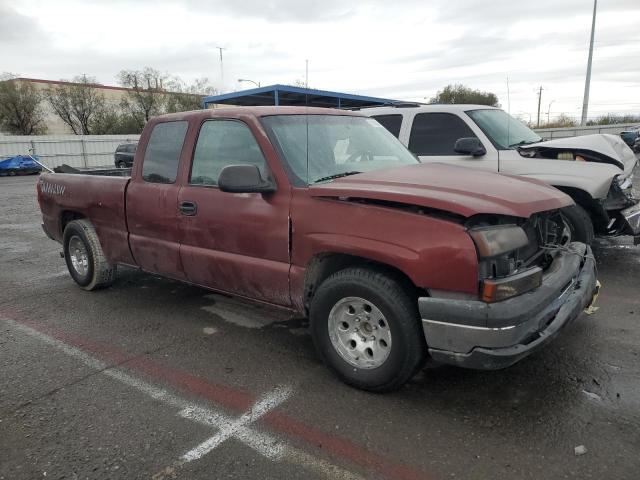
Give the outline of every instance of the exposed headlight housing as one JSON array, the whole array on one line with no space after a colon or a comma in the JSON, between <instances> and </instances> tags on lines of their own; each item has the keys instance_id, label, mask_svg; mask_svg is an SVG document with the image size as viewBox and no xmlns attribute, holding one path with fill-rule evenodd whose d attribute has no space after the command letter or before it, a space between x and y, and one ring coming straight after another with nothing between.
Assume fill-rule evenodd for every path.
<instances>
[{"instance_id":1,"label":"exposed headlight housing","mask_svg":"<svg viewBox=\"0 0 640 480\"><path fill-rule=\"evenodd\" d=\"M483 227L472 229L469 232L477 248L478 254L481 258L490 258L499 256L525 246L530 242L525 232L521 227L514 225L499 225L497 226Z\"/></svg>"},{"instance_id":2,"label":"exposed headlight housing","mask_svg":"<svg viewBox=\"0 0 640 480\"><path fill-rule=\"evenodd\" d=\"M483 301L488 302L500 301L524 293L540 286L542 281L542 269L538 267L528 268L521 271L517 251L529 244L529 239L524 229L516 225L498 225L475 228L468 231L475 244L480 261L480 273L481 277L480 292Z\"/></svg>"}]
</instances>

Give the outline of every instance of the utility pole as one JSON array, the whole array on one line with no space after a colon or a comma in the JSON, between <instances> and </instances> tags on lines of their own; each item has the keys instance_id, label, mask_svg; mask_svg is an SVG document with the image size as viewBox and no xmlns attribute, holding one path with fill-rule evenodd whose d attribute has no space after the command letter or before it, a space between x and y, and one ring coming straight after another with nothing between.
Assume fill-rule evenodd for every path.
<instances>
[{"instance_id":1,"label":"utility pole","mask_svg":"<svg viewBox=\"0 0 640 480\"><path fill-rule=\"evenodd\" d=\"M541 98L543 87L541 86L539 87L538 100L537 119L537 127L535 128L539 128L540 126L540 114L541 102Z\"/></svg>"},{"instance_id":2,"label":"utility pole","mask_svg":"<svg viewBox=\"0 0 640 480\"><path fill-rule=\"evenodd\" d=\"M308 88L308 64L309 62L307 58L305 61L305 88Z\"/></svg>"},{"instance_id":3,"label":"utility pole","mask_svg":"<svg viewBox=\"0 0 640 480\"><path fill-rule=\"evenodd\" d=\"M223 60L223 50L226 48L220 47L213 47L219 50L220 67L221 83L221 92L224 87L224 79Z\"/></svg>"},{"instance_id":4,"label":"utility pole","mask_svg":"<svg viewBox=\"0 0 640 480\"><path fill-rule=\"evenodd\" d=\"M547 126L550 122L550 111L552 103L554 103L555 100L553 100L549 103L548 107L547 116Z\"/></svg>"},{"instance_id":5,"label":"utility pole","mask_svg":"<svg viewBox=\"0 0 640 480\"><path fill-rule=\"evenodd\" d=\"M586 125L588 112L589 96L591 75L594 39L597 4L597 0L594 0L594 4L592 22L590 43L587 68L583 104L581 121L581 125Z\"/></svg>"}]
</instances>

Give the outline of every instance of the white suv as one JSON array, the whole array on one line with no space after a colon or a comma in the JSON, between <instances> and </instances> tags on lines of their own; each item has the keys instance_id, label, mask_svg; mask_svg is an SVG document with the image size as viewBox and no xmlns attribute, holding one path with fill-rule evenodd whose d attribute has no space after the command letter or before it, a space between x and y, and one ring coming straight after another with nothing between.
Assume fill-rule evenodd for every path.
<instances>
[{"instance_id":1,"label":"white suv","mask_svg":"<svg viewBox=\"0 0 640 480\"><path fill-rule=\"evenodd\" d=\"M571 196L577 204L564 210L573 240L591 243L594 233L605 235L629 234L634 236L635 244L640 243L640 202L632 196L632 172L637 163L635 155L619 136L600 134L545 141L529 128L500 109L481 105L417 105L362 109L363 113L376 119L424 162L440 162L536 179L554 186Z\"/></svg>"}]
</instances>

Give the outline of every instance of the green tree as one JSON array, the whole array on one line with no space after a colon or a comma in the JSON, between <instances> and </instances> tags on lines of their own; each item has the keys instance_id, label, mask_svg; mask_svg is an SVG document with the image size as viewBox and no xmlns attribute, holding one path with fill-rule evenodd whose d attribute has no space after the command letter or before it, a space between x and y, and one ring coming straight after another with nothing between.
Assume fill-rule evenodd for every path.
<instances>
[{"instance_id":1,"label":"green tree","mask_svg":"<svg viewBox=\"0 0 640 480\"><path fill-rule=\"evenodd\" d=\"M430 99L430 103L441 104L475 104L492 106L496 107L500 106L497 96L493 93L489 92L484 92L472 89L461 84L450 85L446 86L443 90L438 91L436 95Z\"/></svg>"},{"instance_id":2,"label":"green tree","mask_svg":"<svg viewBox=\"0 0 640 480\"><path fill-rule=\"evenodd\" d=\"M97 114L93 121L92 132L99 135L116 134L137 134L141 133L143 127L138 120L128 112L121 109L119 105L117 106L107 106Z\"/></svg>"},{"instance_id":3,"label":"green tree","mask_svg":"<svg viewBox=\"0 0 640 480\"><path fill-rule=\"evenodd\" d=\"M53 86L48 89L48 101L56 115L77 135L94 133L94 120L106 108L104 96L100 90L96 88L96 80L84 75L74 77L73 81L60 85Z\"/></svg>"},{"instance_id":4,"label":"green tree","mask_svg":"<svg viewBox=\"0 0 640 480\"><path fill-rule=\"evenodd\" d=\"M587 121L587 126L604 125L609 125L631 123L636 123L640 122L640 115L633 115L629 114L625 115L620 115L608 113L604 115L600 116L593 120Z\"/></svg>"},{"instance_id":5,"label":"green tree","mask_svg":"<svg viewBox=\"0 0 640 480\"><path fill-rule=\"evenodd\" d=\"M0 130L15 134L24 135L34 135L46 132L46 127L44 123L43 96L34 85L28 82L17 80L15 75L7 73L0 76Z\"/></svg>"}]
</instances>

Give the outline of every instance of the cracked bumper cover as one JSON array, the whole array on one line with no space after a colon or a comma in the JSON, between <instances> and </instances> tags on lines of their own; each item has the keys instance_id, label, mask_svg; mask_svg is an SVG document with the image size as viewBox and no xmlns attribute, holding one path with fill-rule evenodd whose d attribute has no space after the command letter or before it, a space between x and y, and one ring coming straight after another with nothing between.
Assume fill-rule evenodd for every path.
<instances>
[{"instance_id":1,"label":"cracked bumper cover","mask_svg":"<svg viewBox=\"0 0 640 480\"><path fill-rule=\"evenodd\" d=\"M569 246L570 252L563 252L556 257L544 276L542 285L534 290L504 301L489 304L481 301L454 300L426 297L419 298L419 306L424 332L431 356L437 361L469 368L492 370L508 367L549 342L567 325L577 318L585 307L591 304L597 285L595 263L590 247L580 243L574 243Z\"/></svg>"}]
</instances>

